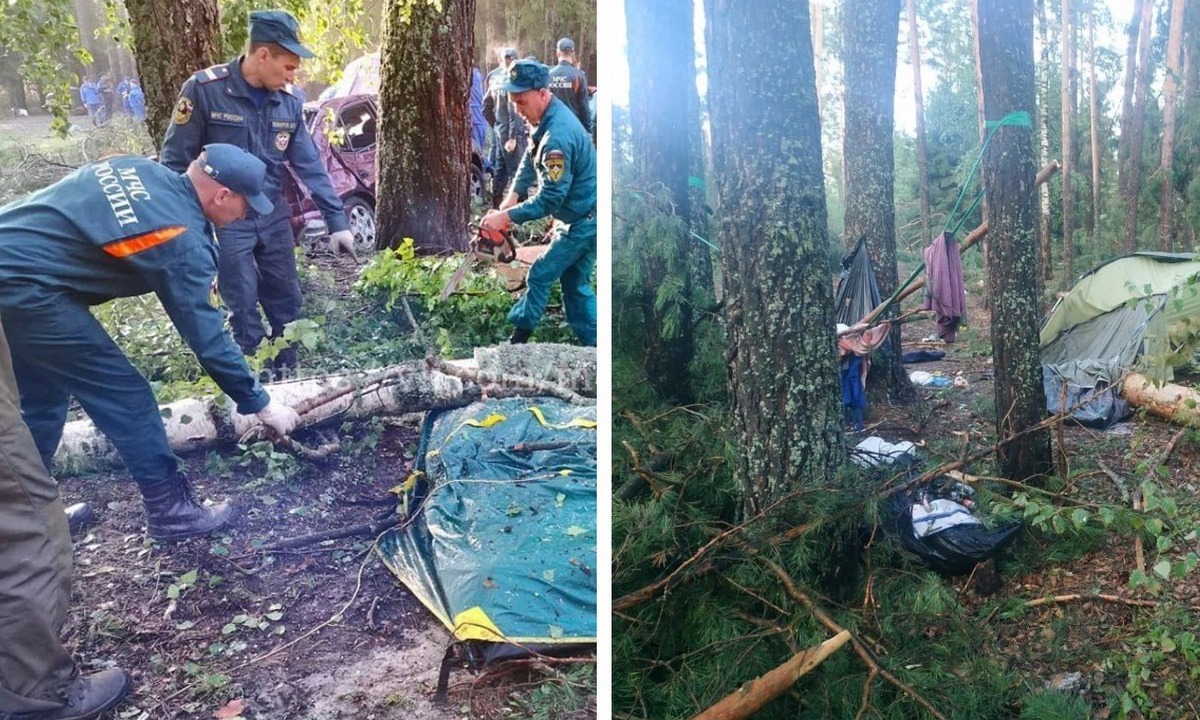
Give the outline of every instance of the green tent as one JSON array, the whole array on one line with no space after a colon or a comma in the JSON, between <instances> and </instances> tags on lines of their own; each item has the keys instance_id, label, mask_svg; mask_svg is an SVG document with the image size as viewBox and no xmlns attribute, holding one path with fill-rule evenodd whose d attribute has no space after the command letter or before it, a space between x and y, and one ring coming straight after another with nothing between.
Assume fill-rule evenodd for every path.
<instances>
[{"instance_id":1,"label":"green tent","mask_svg":"<svg viewBox=\"0 0 1200 720\"><path fill-rule=\"evenodd\" d=\"M596 408L545 397L494 399L428 416L418 452L418 470L408 482L415 491L411 521L383 536L377 546L384 563L450 631L455 639L444 665L438 693L444 693L449 666L454 657L476 666L531 652L568 655L593 648L596 641L596 565L597 543L596 470Z\"/></svg>"},{"instance_id":2,"label":"green tent","mask_svg":"<svg viewBox=\"0 0 1200 720\"><path fill-rule=\"evenodd\" d=\"M1200 338L1200 255L1140 252L1110 260L1081 277L1052 310L1040 333L1041 359L1049 411L1057 412L1060 404L1076 410L1072 415L1085 424L1107 425L1123 414L1114 386L1127 371L1140 372L1157 385L1173 380L1173 369L1190 360Z\"/></svg>"}]
</instances>

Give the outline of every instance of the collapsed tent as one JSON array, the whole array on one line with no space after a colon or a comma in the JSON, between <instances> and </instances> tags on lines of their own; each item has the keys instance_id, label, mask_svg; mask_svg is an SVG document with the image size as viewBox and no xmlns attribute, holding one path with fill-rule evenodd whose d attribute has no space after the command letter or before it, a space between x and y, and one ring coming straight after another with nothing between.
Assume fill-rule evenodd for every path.
<instances>
[{"instance_id":1,"label":"collapsed tent","mask_svg":"<svg viewBox=\"0 0 1200 720\"><path fill-rule=\"evenodd\" d=\"M843 258L835 293L835 320L837 324L841 390L844 418L855 430L863 429L867 402L865 388L870 366L869 355L885 341L891 326L886 324L867 327L859 322L882 302L864 235L856 243L853 250Z\"/></svg>"},{"instance_id":2,"label":"collapsed tent","mask_svg":"<svg viewBox=\"0 0 1200 720\"><path fill-rule=\"evenodd\" d=\"M428 414L419 449L413 521L384 535L377 546L384 563L451 632L455 639L443 665L438 694L444 697L451 662L457 658L475 667L537 651L546 654L568 654L591 648L596 642L596 563L597 539L595 406L577 406L552 398L511 398L480 401L463 408Z\"/></svg>"},{"instance_id":3,"label":"collapsed tent","mask_svg":"<svg viewBox=\"0 0 1200 720\"><path fill-rule=\"evenodd\" d=\"M1042 328L1040 338L1044 386L1049 412L1070 411L1073 420L1092 427L1106 427L1128 416L1128 407L1118 394L1120 379L1134 369L1158 385L1172 380L1174 368L1190 360L1200 338L1195 325L1200 317L1200 255L1141 252L1110 260L1083 276L1055 305Z\"/></svg>"}]
</instances>

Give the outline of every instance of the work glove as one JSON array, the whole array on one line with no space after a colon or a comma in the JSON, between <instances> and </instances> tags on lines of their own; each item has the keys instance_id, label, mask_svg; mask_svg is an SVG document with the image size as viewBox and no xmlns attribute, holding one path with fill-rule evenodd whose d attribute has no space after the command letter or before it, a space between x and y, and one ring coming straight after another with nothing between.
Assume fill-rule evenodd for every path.
<instances>
[{"instance_id":1,"label":"work glove","mask_svg":"<svg viewBox=\"0 0 1200 720\"><path fill-rule=\"evenodd\" d=\"M289 435L299 422L299 415L294 409L272 399L265 408L257 413L257 417L273 436L280 439Z\"/></svg>"},{"instance_id":2,"label":"work glove","mask_svg":"<svg viewBox=\"0 0 1200 720\"><path fill-rule=\"evenodd\" d=\"M350 254L357 263L358 259L355 247L355 239L351 230L341 230L330 234L330 246L336 256L344 252Z\"/></svg>"},{"instance_id":3,"label":"work glove","mask_svg":"<svg viewBox=\"0 0 1200 720\"><path fill-rule=\"evenodd\" d=\"M514 225L507 211L491 210L481 219L480 226L482 231L480 235L486 235L489 242L498 245L503 243L503 237L501 233L510 229ZM495 243L496 237L500 238L500 243Z\"/></svg>"}]
</instances>

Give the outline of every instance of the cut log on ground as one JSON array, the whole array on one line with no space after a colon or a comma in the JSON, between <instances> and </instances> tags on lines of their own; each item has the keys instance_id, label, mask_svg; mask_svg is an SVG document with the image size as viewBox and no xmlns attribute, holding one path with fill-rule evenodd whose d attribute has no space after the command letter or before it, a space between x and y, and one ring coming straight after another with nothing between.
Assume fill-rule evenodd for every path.
<instances>
[{"instance_id":1,"label":"cut log on ground","mask_svg":"<svg viewBox=\"0 0 1200 720\"><path fill-rule=\"evenodd\" d=\"M844 630L819 645L800 652L784 663L748 683L693 718L693 720L738 720L751 716L770 701L789 689L799 678L816 667L825 659L848 641L851 636L849 630Z\"/></svg>"},{"instance_id":2,"label":"cut log on ground","mask_svg":"<svg viewBox=\"0 0 1200 720\"><path fill-rule=\"evenodd\" d=\"M1132 373L1125 378L1121 395L1133 406L1145 409L1151 414L1177 424L1200 427L1200 392L1184 386L1170 383L1157 387L1142 374Z\"/></svg>"},{"instance_id":3,"label":"cut log on ground","mask_svg":"<svg viewBox=\"0 0 1200 720\"><path fill-rule=\"evenodd\" d=\"M463 406L482 398L482 389L476 383L429 368L423 359L362 373L330 375L271 384L265 387L273 398L302 412L301 428L338 416L352 419L417 412ZM596 391L596 356L594 348L549 344L477 348L474 358L448 362L468 373L488 372L490 376L516 376L594 398ZM253 435L260 425L256 417L237 414L227 397L183 399L160 408L172 449L180 453L203 449ZM113 447L88 419L67 423L55 460L72 467L90 459L115 458ZM526 385L515 385L507 395L532 394Z\"/></svg>"}]
</instances>

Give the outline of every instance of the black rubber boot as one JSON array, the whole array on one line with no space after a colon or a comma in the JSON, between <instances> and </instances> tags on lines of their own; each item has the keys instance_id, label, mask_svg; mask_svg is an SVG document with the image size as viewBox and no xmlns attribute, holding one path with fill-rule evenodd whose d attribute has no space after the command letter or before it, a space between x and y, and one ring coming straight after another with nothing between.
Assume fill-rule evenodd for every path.
<instances>
[{"instance_id":1,"label":"black rubber boot","mask_svg":"<svg viewBox=\"0 0 1200 720\"><path fill-rule=\"evenodd\" d=\"M519 327L516 327L509 339L510 344L523 344L528 342L532 334L532 330Z\"/></svg>"},{"instance_id":2,"label":"black rubber boot","mask_svg":"<svg viewBox=\"0 0 1200 720\"><path fill-rule=\"evenodd\" d=\"M91 524L95 521L95 514L89 505L85 502L79 502L65 508L65 513L67 516L70 533L74 534L84 527Z\"/></svg>"},{"instance_id":3,"label":"black rubber boot","mask_svg":"<svg viewBox=\"0 0 1200 720\"><path fill-rule=\"evenodd\" d=\"M178 475L170 480L147 487L142 488L147 518L147 535L156 540L170 541L206 534L225 525L232 518L233 508L229 503L217 503L207 507L197 504L193 498L190 486L183 475Z\"/></svg>"},{"instance_id":4,"label":"black rubber boot","mask_svg":"<svg viewBox=\"0 0 1200 720\"><path fill-rule=\"evenodd\" d=\"M128 672L118 668L112 668L89 675L77 677L72 683L67 692L67 705L56 711L11 715L14 720L93 720L114 707L126 697L131 685L131 677Z\"/></svg>"}]
</instances>

